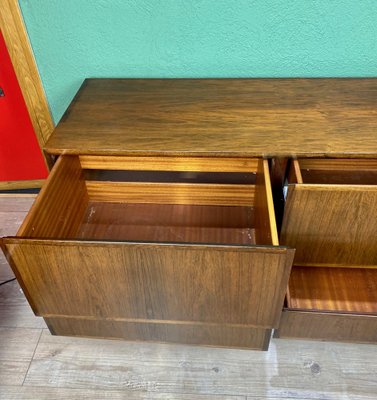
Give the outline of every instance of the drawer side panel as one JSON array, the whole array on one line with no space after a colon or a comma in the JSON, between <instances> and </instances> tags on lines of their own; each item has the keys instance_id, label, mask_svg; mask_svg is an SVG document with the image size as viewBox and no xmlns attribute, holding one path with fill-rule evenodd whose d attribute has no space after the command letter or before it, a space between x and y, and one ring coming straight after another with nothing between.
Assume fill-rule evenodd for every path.
<instances>
[{"instance_id":1,"label":"drawer side panel","mask_svg":"<svg viewBox=\"0 0 377 400\"><path fill-rule=\"evenodd\" d=\"M19 236L33 238L74 238L82 220L88 201L88 196L83 173L81 169L78 157L72 156L61 156L58 160L41 191L37 197L32 207L17 234Z\"/></svg>"}]
</instances>

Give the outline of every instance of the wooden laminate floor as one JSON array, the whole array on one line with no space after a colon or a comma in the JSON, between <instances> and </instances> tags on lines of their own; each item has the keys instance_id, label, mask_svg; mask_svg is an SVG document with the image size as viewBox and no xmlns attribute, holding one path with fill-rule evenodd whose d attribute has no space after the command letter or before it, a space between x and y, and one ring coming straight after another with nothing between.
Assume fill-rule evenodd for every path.
<instances>
[{"instance_id":1,"label":"wooden laminate floor","mask_svg":"<svg viewBox=\"0 0 377 400\"><path fill-rule=\"evenodd\" d=\"M0 399L89 399L176 399L180 400L297 399L377 399L377 347L372 345L342 344L338 343L275 339L271 343L269 352L144 343L51 336L42 319L34 316L16 281L0 287ZM0 195L0 236L13 235L32 202L32 197L13 197ZM10 279L13 275L2 255L0 261L0 282Z\"/></svg>"}]
</instances>

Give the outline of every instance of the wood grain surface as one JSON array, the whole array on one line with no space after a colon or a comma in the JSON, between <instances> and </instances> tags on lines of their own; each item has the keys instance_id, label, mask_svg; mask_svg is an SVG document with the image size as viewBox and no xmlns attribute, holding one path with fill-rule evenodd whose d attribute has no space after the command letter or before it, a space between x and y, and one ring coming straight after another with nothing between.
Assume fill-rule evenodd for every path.
<instances>
[{"instance_id":1,"label":"wood grain surface","mask_svg":"<svg viewBox=\"0 0 377 400\"><path fill-rule=\"evenodd\" d=\"M95 202L90 201L77 235L77 239L88 240L139 241L228 244L255 244L254 215L254 210L250 207L195 206L189 205L142 204ZM257 244L270 244L262 242Z\"/></svg>"},{"instance_id":2,"label":"wood grain surface","mask_svg":"<svg viewBox=\"0 0 377 400\"><path fill-rule=\"evenodd\" d=\"M341 184L356 185L360 184L369 185L377 185L377 160L369 159L301 159L295 161L293 165L297 170L297 174L302 174L302 181L297 183L332 184Z\"/></svg>"},{"instance_id":3,"label":"wood grain surface","mask_svg":"<svg viewBox=\"0 0 377 400\"><path fill-rule=\"evenodd\" d=\"M377 315L351 315L336 313L293 311L288 309L283 311L279 327L275 332L274 336L278 338L295 338L359 343L377 343Z\"/></svg>"},{"instance_id":4,"label":"wood grain surface","mask_svg":"<svg viewBox=\"0 0 377 400\"><path fill-rule=\"evenodd\" d=\"M125 170L152 171L171 171L208 172L243 172L248 173L257 171L258 163L258 159L251 158L205 157L155 157L151 156L147 157L117 156L97 156L93 155L89 156L83 155L79 155L80 162L83 169Z\"/></svg>"},{"instance_id":5,"label":"wood grain surface","mask_svg":"<svg viewBox=\"0 0 377 400\"><path fill-rule=\"evenodd\" d=\"M280 240L282 244L296 249L294 265L332 265L361 267L368 266L377 266L377 185L354 185L298 184L289 188Z\"/></svg>"},{"instance_id":6,"label":"wood grain surface","mask_svg":"<svg viewBox=\"0 0 377 400\"><path fill-rule=\"evenodd\" d=\"M107 338L131 340L132 341L152 341L207 346L244 348L249 349L267 350L271 336L271 329L256 328L239 326L215 325L196 324L158 323L151 321L145 321L141 322L98 319L70 318L60 317L52 317L45 320L51 332L57 335Z\"/></svg>"},{"instance_id":7,"label":"wood grain surface","mask_svg":"<svg viewBox=\"0 0 377 400\"><path fill-rule=\"evenodd\" d=\"M336 79L87 79L84 83L46 145L47 152L57 154L134 155L205 156L237 157L288 156L377 157L377 136L375 132L377 87L377 79Z\"/></svg>"},{"instance_id":8,"label":"wood grain surface","mask_svg":"<svg viewBox=\"0 0 377 400\"><path fill-rule=\"evenodd\" d=\"M349 268L323 268L317 267L311 268L294 266L292 269L289 284L289 290L287 298L287 305L291 309L331 311L348 312L357 314L362 313L369 313L377 316L377 269Z\"/></svg>"},{"instance_id":9,"label":"wood grain surface","mask_svg":"<svg viewBox=\"0 0 377 400\"><path fill-rule=\"evenodd\" d=\"M61 156L57 162L31 209L24 221L17 234L24 237L55 238L60 239L74 237L80 225L87 206L88 198L83 175L78 157L72 156Z\"/></svg>"},{"instance_id":10,"label":"wood grain surface","mask_svg":"<svg viewBox=\"0 0 377 400\"><path fill-rule=\"evenodd\" d=\"M288 178L288 182L291 183L295 183L302 184L303 182L303 180L301 170L301 163L299 163L297 159L292 159L291 161L291 165Z\"/></svg>"},{"instance_id":11,"label":"wood grain surface","mask_svg":"<svg viewBox=\"0 0 377 400\"><path fill-rule=\"evenodd\" d=\"M0 190L10 190L23 189L38 188L42 187L45 181L46 180L19 180L15 181L1 181L0 184Z\"/></svg>"},{"instance_id":12,"label":"wood grain surface","mask_svg":"<svg viewBox=\"0 0 377 400\"><path fill-rule=\"evenodd\" d=\"M363 173L369 171L377 171L377 159L325 159L327 158L315 159L317 158L312 159L308 158L309 159L304 159L296 160L296 165L301 169L308 170L331 171L345 171L349 172L354 171Z\"/></svg>"},{"instance_id":13,"label":"wood grain surface","mask_svg":"<svg viewBox=\"0 0 377 400\"><path fill-rule=\"evenodd\" d=\"M109 318L124 320L185 321L189 323L222 323L230 325L247 325L266 328L277 326L287 286L294 250L276 247L187 245L120 243L99 242L55 241L14 238L4 238L4 244L7 254L23 288L27 288L28 299L37 315L46 316L75 316Z\"/></svg>"},{"instance_id":14,"label":"wood grain surface","mask_svg":"<svg viewBox=\"0 0 377 400\"><path fill-rule=\"evenodd\" d=\"M131 182L113 182L87 181L86 186L88 194L90 200L103 202L105 201L114 202L118 201L128 203L148 203L171 204L212 205L233 206L252 206L254 198L254 185L232 184L205 184L183 183Z\"/></svg>"}]
</instances>

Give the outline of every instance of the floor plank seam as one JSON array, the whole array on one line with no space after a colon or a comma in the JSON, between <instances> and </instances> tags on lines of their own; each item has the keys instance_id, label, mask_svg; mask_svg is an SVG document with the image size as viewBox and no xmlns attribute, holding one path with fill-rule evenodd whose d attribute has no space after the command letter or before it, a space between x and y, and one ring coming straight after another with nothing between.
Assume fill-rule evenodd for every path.
<instances>
[{"instance_id":1,"label":"floor plank seam","mask_svg":"<svg viewBox=\"0 0 377 400\"><path fill-rule=\"evenodd\" d=\"M13 329L20 329L37 330L42 330L46 328L38 327L34 327L22 326L6 325L0 325L0 328Z\"/></svg>"},{"instance_id":2,"label":"floor plank seam","mask_svg":"<svg viewBox=\"0 0 377 400\"><path fill-rule=\"evenodd\" d=\"M195 399L195 396L212 398L214 396L219 396L219 398L233 398L241 400L254 400L259 399L260 396L255 397L244 394L230 394L226 392L216 392L212 393L208 392L183 391L179 390L175 391L163 390L150 390L130 388L116 387L105 389L107 388L91 388L89 384L88 387L79 387L66 385L62 386L40 385L31 384L21 385L29 389L35 388L38 389L56 390L79 391L88 390L93 391L97 393L111 393L126 392L150 395L156 394L157 395L166 395L189 396L193 396ZM20 385L11 385L0 385L0 390L2 386L6 386L21 387Z\"/></svg>"},{"instance_id":3,"label":"floor plank seam","mask_svg":"<svg viewBox=\"0 0 377 400\"><path fill-rule=\"evenodd\" d=\"M21 386L24 386L24 384L26 380L27 376L29 372L30 367L36 352L38 346L40 342L42 336L43 330L44 329L40 328L40 333L35 347L30 361L26 372L22 383Z\"/></svg>"}]
</instances>

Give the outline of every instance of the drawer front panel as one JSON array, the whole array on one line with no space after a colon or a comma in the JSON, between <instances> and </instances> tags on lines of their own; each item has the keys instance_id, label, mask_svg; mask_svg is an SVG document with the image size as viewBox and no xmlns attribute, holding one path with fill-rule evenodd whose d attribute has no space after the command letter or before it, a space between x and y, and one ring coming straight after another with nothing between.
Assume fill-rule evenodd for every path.
<instances>
[{"instance_id":1,"label":"drawer front panel","mask_svg":"<svg viewBox=\"0 0 377 400\"><path fill-rule=\"evenodd\" d=\"M343 266L377 266L377 186L317 185L293 185L289 190L284 217L280 243L296 248L295 265L307 266L322 264L328 266L336 265Z\"/></svg>"},{"instance_id":2,"label":"drawer front panel","mask_svg":"<svg viewBox=\"0 0 377 400\"><path fill-rule=\"evenodd\" d=\"M92 319L56 317L54 318L44 318L52 334L68 336L101 337L130 340L135 341L151 341L210 346L243 348L263 350L267 350L271 335L270 329L220 325L163 323L147 322L128 322L116 320Z\"/></svg>"},{"instance_id":3,"label":"drawer front panel","mask_svg":"<svg viewBox=\"0 0 377 400\"><path fill-rule=\"evenodd\" d=\"M36 313L43 316L76 316L146 320L198 322L273 327L278 324L293 257L293 250L283 248L203 245L186 245L139 243L80 242L6 238L4 244L6 254Z\"/></svg>"},{"instance_id":4,"label":"drawer front panel","mask_svg":"<svg viewBox=\"0 0 377 400\"><path fill-rule=\"evenodd\" d=\"M279 327L273 336L283 338L295 338L353 342L368 343L377 343L377 316L365 315L353 315L330 313L306 312L285 310L282 315Z\"/></svg>"}]
</instances>

